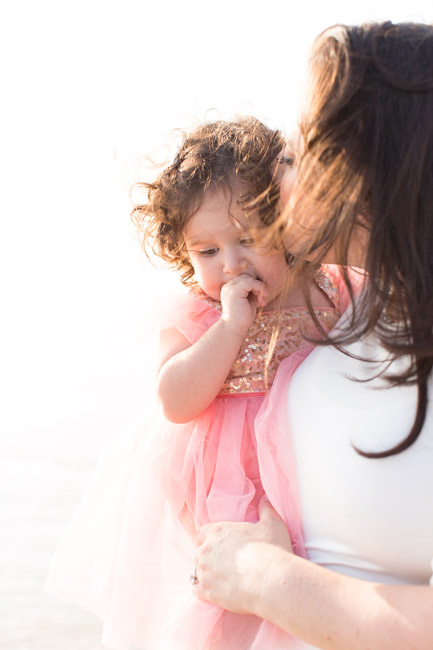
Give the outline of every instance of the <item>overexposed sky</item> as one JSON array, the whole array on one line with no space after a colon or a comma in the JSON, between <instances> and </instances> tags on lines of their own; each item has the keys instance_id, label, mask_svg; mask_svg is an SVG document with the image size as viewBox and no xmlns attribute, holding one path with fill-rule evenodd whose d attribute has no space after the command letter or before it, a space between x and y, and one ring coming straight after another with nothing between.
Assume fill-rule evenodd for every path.
<instances>
[{"instance_id":1,"label":"overexposed sky","mask_svg":"<svg viewBox=\"0 0 433 650\"><path fill-rule=\"evenodd\" d=\"M295 125L309 46L319 31L336 22L351 23L385 19L433 22L432 0L364 0L358 3L345 0L312 1L266 0L103 1L91 0L5 0L0 15L1 96L0 153L2 179L0 256L2 317L0 398L3 403L0 425L1 440L15 440L37 450L59 445L73 453L87 439L90 453L96 453L107 436L139 404L144 385L141 378L146 359L144 326L150 306L144 299L147 277L129 219L128 185L130 181L130 158L173 144L172 130L211 116L229 118L236 113L252 113L274 126L290 130Z\"/></svg>"}]
</instances>

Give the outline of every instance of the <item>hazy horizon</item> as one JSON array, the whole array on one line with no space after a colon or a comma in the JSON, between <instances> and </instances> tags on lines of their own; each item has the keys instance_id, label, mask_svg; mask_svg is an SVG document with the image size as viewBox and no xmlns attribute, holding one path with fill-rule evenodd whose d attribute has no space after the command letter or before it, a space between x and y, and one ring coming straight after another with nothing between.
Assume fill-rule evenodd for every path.
<instances>
[{"instance_id":1,"label":"hazy horizon","mask_svg":"<svg viewBox=\"0 0 433 650\"><path fill-rule=\"evenodd\" d=\"M387 19L433 22L432 0L414 0L409 6L401 0L366 0L361 4L338 0L325 3L243 0L163 2L78 0L73 3L21 0L3 6L1 32L3 111L1 126L2 191L0 201L2 216L0 301L3 309L1 346L0 413L0 571L5 578L0 589L0 646L11 650L99 648L98 631L91 618L39 596L55 543L74 509L103 444L120 425L135 415L149 386L146 379L151 356L146 346L149 317L153 309L150 289L157 293L158 283L167 282L165 274L147 270L130 219L129 185L142 156L172 149L175 128L186 128L210 115L231 118L235 113L253 114L272 126L292 131L300 108L308 50L315 35L331 24Z\"/></svg>"}]
</instances>

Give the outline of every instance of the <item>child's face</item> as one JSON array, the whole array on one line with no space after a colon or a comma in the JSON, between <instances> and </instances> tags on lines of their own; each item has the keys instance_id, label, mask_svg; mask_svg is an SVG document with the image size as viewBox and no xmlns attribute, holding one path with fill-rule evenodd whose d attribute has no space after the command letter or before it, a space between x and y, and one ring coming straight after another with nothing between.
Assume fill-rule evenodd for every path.
<instances>
[{"instance_id":1,"label":"child's face","mask_svg":"<svg viewBox=\"0 0 433 650\"><path fill-rule=\"evenodd\" d=\"M184 240L194 271L196 281L205 293L215 300L219 301L222 286L238 274L245 273L264 282L268 297L267 310L276 307L276 299L283 289L287 271L287 264L283 250L257 244L253 241L253 232L260 224L259 218L252 215L246 216L240 204L242 184L233 184L233 191L222 189L206 194L201 206L184 227Z\"/></svg>"}]
</instances>

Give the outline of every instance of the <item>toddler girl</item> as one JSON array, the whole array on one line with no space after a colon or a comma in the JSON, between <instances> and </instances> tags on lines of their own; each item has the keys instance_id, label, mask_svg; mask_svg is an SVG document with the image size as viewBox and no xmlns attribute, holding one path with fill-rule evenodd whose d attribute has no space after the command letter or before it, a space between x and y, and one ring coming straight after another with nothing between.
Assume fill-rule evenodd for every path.
<instances>
[{"instance_id":1,"label":"toddler girl","mask_svg":"<svg viewBox=\"0 0 433 650\"><path fill-rule=\"evenodd\" d=\"M318 270L308 288L301 277L291 278L286 291L290 258L280 241L263 236L275 219L279 191L273 180L273 164L284 148L282 136L251 117L232 122L218 122L201 125L186 137L175 158L154 183L146 185L147 201L133 210L133 218L142 235L142 244L177 270L187 290L162 307L158 371L156 385L160 414L148 415L146 424L116 436L105 451L79 510L59 545L46 590L68 596L97 612L104 620L103 644L124 650L132 643L147 649L172 648L178 650L235 650L261 648L261 619L234 614L195 600L188 593L187 574L180 572L170 547L183 548L191 574L194 564L194 535L203 524L219 521L257 521L257 506L264 493L254 422L277 371L280 362L310 346L302 335L328 331L339 316L338 274L329 267ZM297 554L305 555L295 500L292 509L285 514ZM309 288L317 323L311 318L303 295ZM279 647L281 633L275 628L275 648ZM284 634L284 647L289 647L290 639ZM180 612L173 617L176 602ZM173 524L173 535L166 531Z\"/></svg>"}]
</instances>

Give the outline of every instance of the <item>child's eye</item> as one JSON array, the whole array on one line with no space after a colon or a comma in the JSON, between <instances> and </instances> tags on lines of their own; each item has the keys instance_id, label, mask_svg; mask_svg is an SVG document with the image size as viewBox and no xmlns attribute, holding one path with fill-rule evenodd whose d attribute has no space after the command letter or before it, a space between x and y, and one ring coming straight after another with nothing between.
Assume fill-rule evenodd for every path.
<instances>
[{"instance_id":1,"label":"child's eye","mask_svg":"<svg viewBox=\"0 0 433 650\"><path fill-rule=\"evenodd\" d=\"M198 253L200 256L209 257L215 255L218 251L218 249L216 248L211 248L207 249L198 251Z\"/></svg>"},{"instance_id":2,"label":"child's eye","mask_svg":"<svg viewBox=\"0 0 433 650\"><path fill-rule=\"evenodd\" d=\"M294 157L281 155L278 159L279 163L285 165L290 166L294 166L295 162L295 158Z\"/></svg>"},{"instance_id":3,"label":"child's eye","mask_svg":"<svg viewBox=\"0 0 433 650\"><path fill-rule=\"evenodd\" d=\"M250 237L245 237L240 240L240 244L246 246L250 246L254 245L255 241L254 238Z\"/></svg>"}]
</instances>

